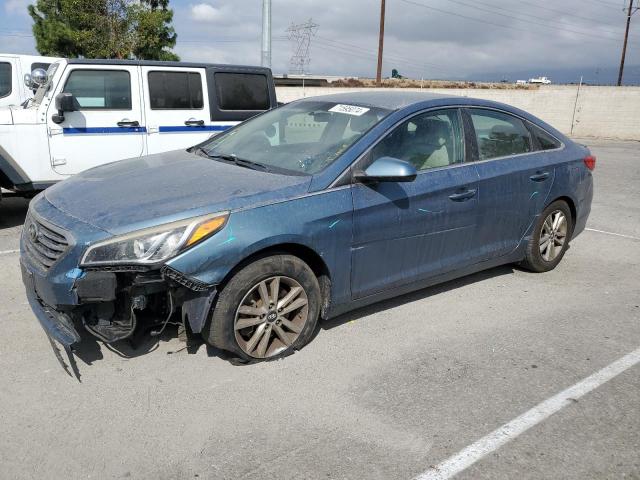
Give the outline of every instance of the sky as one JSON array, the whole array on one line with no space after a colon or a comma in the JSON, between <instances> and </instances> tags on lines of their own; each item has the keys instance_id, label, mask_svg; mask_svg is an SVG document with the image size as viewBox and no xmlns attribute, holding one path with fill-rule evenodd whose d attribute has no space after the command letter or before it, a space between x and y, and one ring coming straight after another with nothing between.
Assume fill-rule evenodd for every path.
<instances>
[{"instance_id":1,"label":"sky","mask_svg":"<svg viewBox=\"0 0 640 480\"><path fill-rule=\"evenodd\" d=\"M387 0L384 73L388 77L393 67L411 78L471 78L484 75L507 76L516 72L536 72L541 75L562 69L574 71L616 71L620 58L626 15L623 9L628 0ZM293 45L287 38L286 30L293 23L299 24L311 19L319 26L311 42L309 74L375 77L380 7L380 0L273 0L272 67L275 73L287 73ZM186 61L245 64L260 64L262 0L170 0L178 40L175 51ZM0 52L35 53L35 43L31 34L31 20L27 13L28 0L0 0ZM640 63L640 11L633 18L627 60L629 67L638 70Z\"/></svg>"}]
</instances>

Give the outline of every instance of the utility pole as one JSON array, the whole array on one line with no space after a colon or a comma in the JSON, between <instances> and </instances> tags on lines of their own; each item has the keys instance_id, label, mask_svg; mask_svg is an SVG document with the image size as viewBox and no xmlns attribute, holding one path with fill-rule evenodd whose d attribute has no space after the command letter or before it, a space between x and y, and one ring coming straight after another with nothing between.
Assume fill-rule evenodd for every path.
<instances>
[{"instance_id":1,"label":"utility pole","mask_svg":"<svg viewBox=\"0 0 640 480\"><path fill-rule=\"evenodd\" d=\"M381 86L382 76L383 52L384 42L385 14L385 0L381 0L381 7L380 22L379 35L378 56L377 69L376 84L379 88Z\"/></svg>"},{"instance_id":2,"label":"utility pole","mask_svg":"<svg viewBox=\"0 0 640 480\"><path fill-rule=\"evenodd\" d=\"M261 66L271 68L271 0L263 0L263 5L262 18L263 22L262 27L262 45Z\"/></svg>"},{"instance_id":3,"label":"utility pole","mask_svg":"<svg viewBox=\"0 0 640 480\"><path fill-rule=\"evenodd\" d=\"M636 7L634 10L633 3L634 0L629 0L629 4L627 12L627 19L624 39L623 46L622 55L620 64L618 80L617 85L620 86L622 85L624 66L628 41L631 19L632 16L640 7Z\"/></svg>"}]
</instances>

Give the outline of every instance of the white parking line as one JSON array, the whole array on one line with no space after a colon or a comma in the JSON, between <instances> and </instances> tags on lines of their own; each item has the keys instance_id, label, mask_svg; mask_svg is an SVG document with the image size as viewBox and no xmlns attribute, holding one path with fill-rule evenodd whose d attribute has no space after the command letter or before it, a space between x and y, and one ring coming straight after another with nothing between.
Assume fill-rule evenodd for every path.
<instances>
[{"instance_id":1,"label":"white parking line","mask_svg":"<svg viewBox=\"0 0 640 480\"><path fill-rule=\"evenodd\" d=\"M0 251L0 255L5 255L19 253L19 250L8 250L4 251Z\"/></svg>"},{"instance_id":2,"label":"white parking line","mask_svg":"<svg viewBox=\"0 0 640 480\"><path fill-rule=\"evenodd\" d=\"M630 239L639 240L640 240L640 237L636 237L634 236L616 233L607 231L589 228L585 228L585 230L604 234L621 237Z\"/></svg>"},{"instance_id":3,"label":"white parking line","mask_svg":"<svg viewBox=\"0 0 640 480\"><path fill-rule=\"evenodd\" d=\"M518 417L502 426L465 448L455 455L434 467L417 476L414 480L442 480L451 478L476 462L568 405L640 362L640 347L604 368L554 396L542 402Z\"/></svg>"}]
</instances>

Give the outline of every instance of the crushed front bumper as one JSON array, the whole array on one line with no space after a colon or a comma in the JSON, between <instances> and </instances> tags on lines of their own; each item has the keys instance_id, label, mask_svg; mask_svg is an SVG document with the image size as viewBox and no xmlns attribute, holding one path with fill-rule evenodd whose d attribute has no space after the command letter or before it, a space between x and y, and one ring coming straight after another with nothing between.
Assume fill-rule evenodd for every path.
<instances>
[{"instance_id":1,"label":"crushed front bumper","mask_svg":"<svg viewBox=\"0 0 640 480\"><path fill-rule=\"evenodd\" d=\"M29 305L39 321L47 336L55 340L67 349L71 347L76 343L80 341L80 336L75 328L71 319L69 316L56 310L52 307L45 304L38 295L33 273L29 271L21 260L21 265L22 279L24 284Z\"/></svg>"}]
</instances>

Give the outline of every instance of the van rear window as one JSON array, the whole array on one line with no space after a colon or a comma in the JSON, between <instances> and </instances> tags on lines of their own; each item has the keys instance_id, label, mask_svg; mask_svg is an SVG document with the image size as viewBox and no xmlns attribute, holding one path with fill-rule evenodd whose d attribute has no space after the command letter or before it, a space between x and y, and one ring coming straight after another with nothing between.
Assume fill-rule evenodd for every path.
<instances>
[{"instance_id":1,"label":"van rear window","mask_svg":"<svg viewBox=\"0 0 640 480\"><path fill-rule=\"evenodd\" d=\"M216 94L220 110L242 110L247 111L266 110L270 108L269 89L266 75L259 74L232 73L219 72L215 74L215 82Z\"/></svg>"},{"instance_id":2,"label":"van rear window","mask_svg":"<svg viewBox=\"0 0 640 480\"><path fill-rule=\"evenodd\" d=\"M8 96L12 90L12 67L10 63L4 62L0 62L0 98Z\"/></svg>"},{"instance_id":3,"label":"van rear window","mask_svg":"<svg viewBox=\"0 0 640 480\"><path fill-rule=\"evenodd\" d=\"M195 72L154 71L148 73L149 93L151 109L203 109L203 97L202 82L200 74Z\"/></svg>"}]
</instances>

